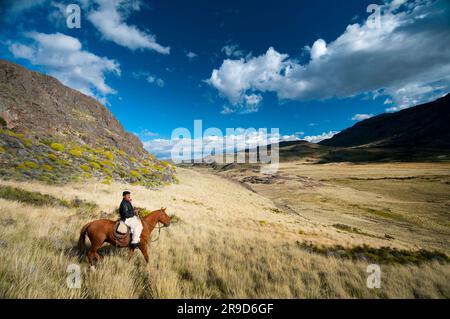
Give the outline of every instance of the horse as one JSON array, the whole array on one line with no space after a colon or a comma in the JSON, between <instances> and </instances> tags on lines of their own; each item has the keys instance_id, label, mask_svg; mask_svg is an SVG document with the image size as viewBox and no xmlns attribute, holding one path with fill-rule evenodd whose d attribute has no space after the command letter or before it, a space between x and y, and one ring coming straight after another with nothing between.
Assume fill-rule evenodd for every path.
<instances>
[{"instance_id":1,"label":"horse","mask_svg":"<svg viewBox=\"0 0 450 319\"><path fill-rule=\"evenodd\" d=\"M96 251L106 242L117 247L119 246L114 237L113 234L116 221L105 219L99 219L91 222L83 226L80 232L80 235L78 243L78 248L81 254L85 247L85 241L86 233L90 240L91 246L87 254L90 266L94 266L94 256L98 262L104 258ZM153 211L149 214L141 219L143 229L140 238L140 244L139 248L145 259L147 264L149 261L149 257L147 251L147 246L150 235L158 222L162 223L166 227L170 225L170 218L166 213L166 208L161 208L161 209ZM130 249L128 259L129 261L134 253L134 248L128 247ZM124 248L128 246L123 246L120 248Z\"/></svg>"}]
</instances>

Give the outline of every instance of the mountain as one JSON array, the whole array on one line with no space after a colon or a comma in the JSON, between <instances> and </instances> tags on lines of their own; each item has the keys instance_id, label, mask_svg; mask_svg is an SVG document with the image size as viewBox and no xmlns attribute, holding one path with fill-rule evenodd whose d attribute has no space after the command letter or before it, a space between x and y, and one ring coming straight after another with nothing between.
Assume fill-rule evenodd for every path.
<instances>
[{"instance_id":1,"label":"mountain","mask_svg":"<svg viewBox=\"0 0 450 319\"><path fill-rule=\"evenodd\" d=\"M324 140L318 144L328 146L348 147L361 146L392 148L402 147L407 148L450 149L450 130L448 126L450 122L450 94L431 102L402 110L395 113L385 113L359 122L353 126L342 131L330 139Z\"/></svg>"},{"instance_id":2,"label":"mountain","mask_svg":"<svg viewBox=\"0 0 450 319\"><path fill-rule=\"evenodd\" d=\"M146 151L138 137L125 131L121 124L106 107L93 98L65 86L53 77L29 70L17 64L4 60L0 60L0 176L5 178L28 179L37 179L49 182L65 182L92 178L101 179L105 184L115 180L152 186L174 180L174 168L166 162L160 161Z\"/></svg>"}]
</instances>

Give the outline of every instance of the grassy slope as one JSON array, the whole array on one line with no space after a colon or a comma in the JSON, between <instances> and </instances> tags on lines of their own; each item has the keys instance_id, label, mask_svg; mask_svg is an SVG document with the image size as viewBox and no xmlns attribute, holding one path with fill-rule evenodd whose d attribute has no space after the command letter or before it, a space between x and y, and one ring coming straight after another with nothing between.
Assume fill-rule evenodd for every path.
<instances>
[{"instance_id":1,"label":"grassy slope","mask_svg":"<svg viewBox=\"0 0 450 319\"><path fill-rule=\"evenodd\" d=\"M382 289L370 290L366 288L367 261L354 261L308 252L300 243L306 242L316 245L344 245L369 244L374 247L388 246L412 249L411 243L395 240L390 241L342 231L321 220L316 220L281 211L269 200L221 177L191 170L179 169L179 184L167 186L160 190L149 190L139 186L131 186L136 205L153 209L167 205L169 214L175 214L182 220L162 232L160 241L150 244L151 263L146 266L141 255L136 255L129 264L126 260L126 251L103 247L104 262L95 272L89 271L85 261L79 261L74 249L81 225L102 215L99 211L84 212L68 207L37 207L0 198L0 297L108 298L249 297L366 297L450 297L450 267L432 261L419 265L382 265ZM28 182L1 181L2 185L11 185L32 191L37 191L70 200L76 197L96 204L112 218L111 212L116 208L124 185L114 183L110 185L96 184L74 184L60 187ZM83 271L83 284L81 289L66 289L66 269L69 263L80 263Z\"/></svg>"}]
</instances>

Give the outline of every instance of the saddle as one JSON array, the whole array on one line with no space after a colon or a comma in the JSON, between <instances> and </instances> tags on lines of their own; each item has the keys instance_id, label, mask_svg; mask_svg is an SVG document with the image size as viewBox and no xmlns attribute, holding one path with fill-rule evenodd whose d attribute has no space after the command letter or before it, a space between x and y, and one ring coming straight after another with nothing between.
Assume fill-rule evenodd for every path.
<instances>
[{"instance_id":1,"label":"saddle","mask_svg":"<svg viewBox=\"0 0 450 319\"><path fill-rule=\"evenodd\" d=\"M115 242L117 247L128 247L131 241L131 228L125 224L122 220L118 220L114 225L112 234L112 238Z\"/></svg>"}]
</instances>

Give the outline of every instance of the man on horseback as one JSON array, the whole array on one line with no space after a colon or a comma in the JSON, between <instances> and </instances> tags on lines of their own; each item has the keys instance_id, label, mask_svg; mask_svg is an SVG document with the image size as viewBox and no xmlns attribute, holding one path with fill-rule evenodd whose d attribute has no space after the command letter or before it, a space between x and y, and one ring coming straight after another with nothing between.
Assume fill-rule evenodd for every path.
<instances>
[{"instance_id":1,"label":"man on horseback","mask_svg":"<svg viewBox=\"0 0 450 319\"><path fill-rule=\"evenodd\" d=\"M123 199L120 205L119 211L121 220L125 222L125 224L131 228L132 238L130 246L132 248L137 248L140 244L140 238L143 228L141 220L136 215L133 207L131 203L132 199L131 200L131 195L129 191L123 191Z\"/></svg>"}]
</instances>

